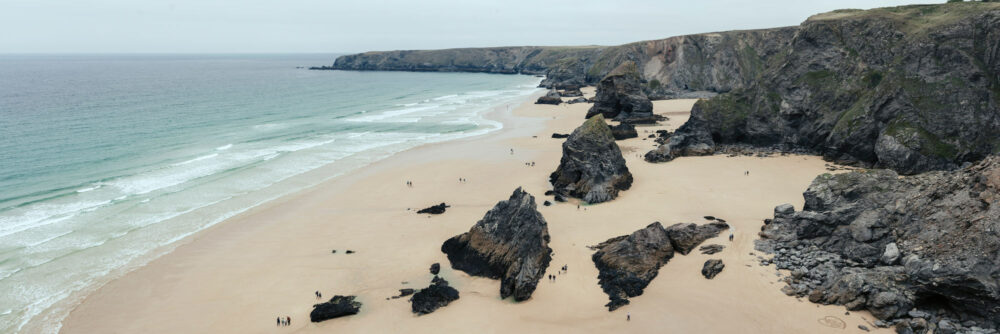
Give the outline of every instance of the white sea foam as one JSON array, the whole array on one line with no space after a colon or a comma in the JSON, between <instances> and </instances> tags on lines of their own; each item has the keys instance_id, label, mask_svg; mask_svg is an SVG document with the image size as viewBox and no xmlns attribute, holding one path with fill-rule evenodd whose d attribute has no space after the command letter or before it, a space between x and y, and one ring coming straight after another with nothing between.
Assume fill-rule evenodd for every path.
<instances>
[{"instance_id":1,"label":"white sea foam","mask_svg":"<svg viewBox=\"0 0 1000 334\"><path fill-rule=\"evenodd\" d=\"M216 150L222 151L227 150L231 148L232 148L233 144L228 144L216 148Z\"/></svg>"}]
</instances>

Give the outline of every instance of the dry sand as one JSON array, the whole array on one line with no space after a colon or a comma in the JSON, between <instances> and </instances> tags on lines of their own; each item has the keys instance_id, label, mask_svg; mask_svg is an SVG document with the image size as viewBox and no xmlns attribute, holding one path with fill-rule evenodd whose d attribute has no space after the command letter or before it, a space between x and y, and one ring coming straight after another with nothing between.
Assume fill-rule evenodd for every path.
<instances>
[{"instance_id":1,"label":"dry sand","mask_svg":"<svg viewBox=\"0 0 1000 334\"><path fill-rule=\"evenodd\" d=\"M504 121L505 129L485 136L419 147L240 215L194 236L170 253L90 294L66 319L62 330L67 333L112 333L415 332L548 333L616 331L694 333L827 333L856 332L862 323L872 329L871 316L862 312L846 315L842 306L820 306L782 294L773 267L758 267L752 244L763 221L777 204L792 203L801 208L803 192L815 176L825 172L823 160L812 156L754 157L687 157L663 164L648 164L639 156L655 146L645 132L682 125L694 100L655 101L655 112L671 117L662 127L639 127L640 137L619 142L636 183L612 202L578 208L575 202L543 206L548 176L558 165L562 140L549 138L552 132L568 133L581 123L590 104L550 106L525 103L510 113L500 107L490 117ZM466 231L498 201L506 199L518 185L534 195L549 226L554 254L550 274L565 264L570 269L553 283L543 279L530 300L519 303L499 299L499 281L473 277L452 269L439 247L445 239ZM641 296L631 298L632 304L610 313L603 305L609 300L597 284L597 272L586 246L637 230L656 220L668 225L679 222L704 223L705 214L723 218L735 227L736 237L732 244L722 236L706 242L726 245L721 254L676 256L663 268ZM430 282L429 265L440 261L443 275L461 292L461 299L427 316L413 316L406 298L386 300L401 288L422 288ZM314 324L307 320L317 289L327 298L337 294L357 295L364 304L361 314ZM711 281L700 276L701 266L708 258L723 258L726 269ZM413 210L446 201L451 207L441 216L417 215ZM275 317L288 315L293 319L291 327L275 327Z\"/></svg>"}]
</instances>

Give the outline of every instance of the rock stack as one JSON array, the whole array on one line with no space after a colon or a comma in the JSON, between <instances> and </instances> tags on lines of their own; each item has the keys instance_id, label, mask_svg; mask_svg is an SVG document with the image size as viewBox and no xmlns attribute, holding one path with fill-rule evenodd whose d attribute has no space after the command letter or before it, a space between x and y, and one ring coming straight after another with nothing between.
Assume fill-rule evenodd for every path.
<instances>
[{"instance_id":1,"label":"rock stack","mask_svg":"<svg viewBox=\"0 0 1000 334\"><path fill-rule=\"evenodd\" d=\"M657 122L660 118L653 114L653 107L651 102L642 90L641 81L641 76L634 62L628 61L619 65L600 81L598 85L594 104L586 115L587 119L599 114L607 118L627 123L642 124L652 124Z\"/></svg>"},{"instance_id":2,"label":"rock stack","mask_svg":"<svg viewBox=\"0 0 1000 334\"><path fill-rule=\"evenodd\" d=\"M617 197L620 190L626 190L631 186L632 176L627 167L621 152L603 116L597 115L589 119L572 133L562 146L563 155L557 170L550 175L550 181L553 185L556 193L580 198L589 203L598 203L608 201Z\"/></svg>"},{"instance_id":3,"label":"rock stack","mask_svg":"<svg viewBox=\"0 0 1000 334\"><path fill-rule=\"evenodd\" d=\"M512 295L517 302L529 299L548 266L551 259L552 250L548 247L549 237L546 221L537 210L534 197L518 187L507 200L499 202L496 206L487 212L483 219L477 222L470 231L448 239L441 248L451 262L452 268L464 271L471 275L501 280L500 294L502 299Z\"/></svg>"}]
</instances>

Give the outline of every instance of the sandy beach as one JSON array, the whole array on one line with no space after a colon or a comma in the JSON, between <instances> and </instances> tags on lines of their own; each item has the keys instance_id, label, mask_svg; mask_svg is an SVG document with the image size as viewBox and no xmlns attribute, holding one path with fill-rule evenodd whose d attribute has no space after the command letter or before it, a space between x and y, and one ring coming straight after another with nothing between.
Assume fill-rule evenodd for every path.
<instances>
[{"instance_id":1,"label":"sandy beach","mask_svg":"<svg viewBox=\"0 0 1000 334\"><path fill-rule=\"evenodd\" d=\"M618 142L636 182L615 201L578 208L575 201L544 206L549 175L560 162L562 139L550 139L552 133L568 133L583 122L589 104L538 105L528 102L514 108L498 107L488 117L504 122L504 129L487 135L419 147L249 211L186 239L172 252L100 288L72 310L61 330L66 333L221 333L326 332L379 333L402 332L561 333L568 332L781 333L835 333L860 331L858 325L886 332L870 324L874 319L864 311L845 314L844 306L822 306L784 295L773 267L759 267L753 244L764 218L770 218L774 206L788 202L801 209L802 194L815 176L826 172L824 161L817 156L731 157L722 156L684 157L662 164L646 163L641 156L656 145L647 136L660 128L672 130L684 123L694 100L654 101L654 112L671 118L657 126L638 126L639 137ZM452 269L440 248L443 240L466 231L496 203L507 198L519 185L533 195L548 225L554 257L548 272L555 274L563 264L570 269L552 282L542 280L530 300L519 303L499 299L499 281L475 277ZM737 231L732 244L722 236L705 242L726 245L721 253L706 256L697 252L672 258L641 296L631 298L631 304L609 313L603 305L609 300L600 289L588 246L631 232L657 220L666 226L680 222L704 223L706 214L723 218ZM429 315L415 317L406 298L388 299L402 288L426 288L431 278L427 268L434 262L442 263L442 276L461 292L461 299ZM335 295L356 295L364 305L360 314L318 323L308 322L317 289L327 299ZM709 258L721 258L727 267L711 281L699 272ZM443 202L452 206L441 216L418 215L415 210ZM291 327L275 327L277 316L291 316ZM593 97L593 87L583 91Z\"/></svg>"}]
</instances>

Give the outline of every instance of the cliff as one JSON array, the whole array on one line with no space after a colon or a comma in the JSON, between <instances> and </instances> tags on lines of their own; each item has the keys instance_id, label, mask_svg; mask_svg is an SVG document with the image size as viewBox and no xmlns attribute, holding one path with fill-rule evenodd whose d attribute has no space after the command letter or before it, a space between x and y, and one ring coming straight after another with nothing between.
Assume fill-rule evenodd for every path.
<instances>
[{"instance_id":1,"label":"cliff","mask_svg":"<svg viewBox=\"0 0 1000 334\"><path fill-rule=\"evenodd\" d=\"M338 70L473 72L510 74L545 74L546 78L541 85L551 88L572 85L594 85L625 61L635 62L641 72L645 92L654 97L708 96L744 86L761 72L763 60L781 50L794 33L794 27L771 29L722 32L672 37L666 39L638 42L617 46L543 47L535 46L422 50L381 51L342 56L336 59L332 66L312 68Z\"/></svg>"},{"instance_id":2,"label":"cliff","mask_svg":"<svg viewBox=\"0 0 1000 334\"><path fill-rule=\"evenodd\" d=\"M816 15L795 27L699 34L607 47L527 47L375 52L339 57L330 69L363 70L462 71L501 73L547 74L541 85L548 87L597 83L621 63L634 62L640 74L640 89L652 99L678 97L714 97L696 105L688 122L661 148L647 155L649 161L662 162L684 155L711 154L717 145L740 144L817 153L832 161L886 168L905 174L956 168L1000 151L1000 3L964 2L936 5L917 5L863 10L842 10Z\"/></svg>"},{"instance_id":3,"label":"cliff","mask_svg":"<svg viewBox=\"0 0 1000 334\"><path fill-rule=\"evenodd\" d=\"M710 153L716 145L739 144L815 151L830 160L891 169L904 174L913 174L931 170L952 169L1000 151L1000 3L953 3L949 4L896 7L864 11L844 10L813 16L799 27L785 49L767 59L759 78L729 93L695 104L689 121L681 127L673 139L653 155L661 161L691 151L695 154Z\"/></svg>"}]
</instances>

